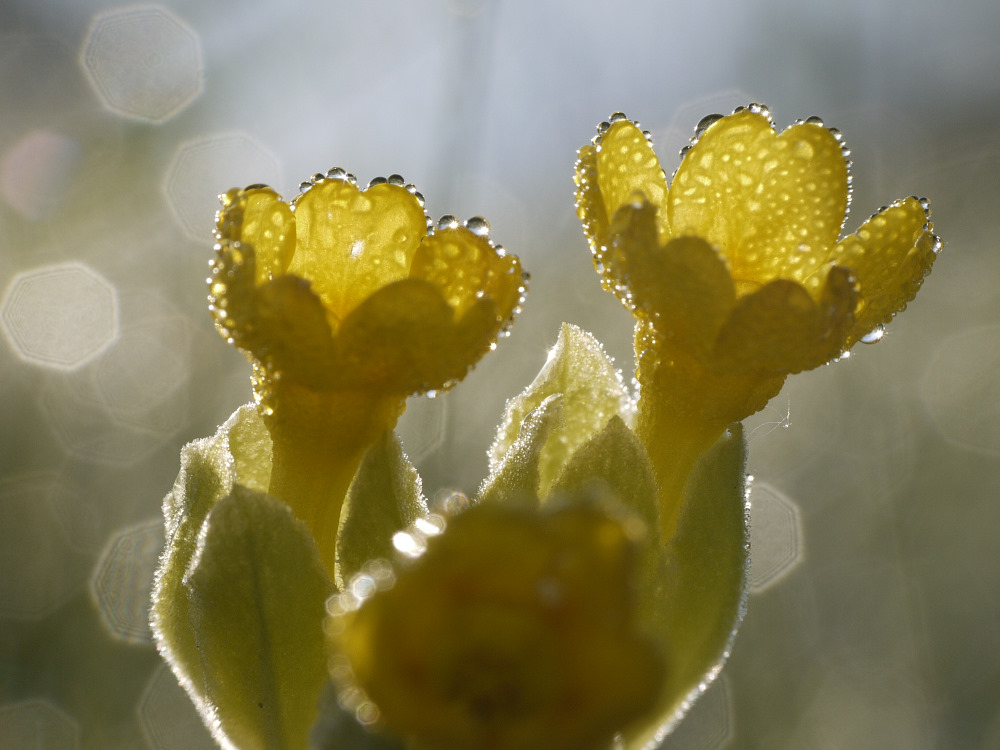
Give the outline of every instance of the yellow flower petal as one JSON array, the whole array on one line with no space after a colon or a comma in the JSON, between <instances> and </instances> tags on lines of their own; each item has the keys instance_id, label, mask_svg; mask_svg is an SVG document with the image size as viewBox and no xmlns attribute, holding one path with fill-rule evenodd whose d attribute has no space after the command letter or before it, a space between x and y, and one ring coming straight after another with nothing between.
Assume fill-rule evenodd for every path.
<instances>
[{"instance_id":1,"label":"yellow flower petal","mask_svg":"<svg viewBox=\"0 0 1000 750\"><path fill-rule=\"evenodd\" d=\"M280 276L255 290L241 333L236 339L237 345L249 352L268 371L293 380L304 386L320 390L329 388L337 373L337 358L325 309L306 281L294 276Z\"/></svg>"},{"instance_id":2,"label":"yellow flower petal","mask_svg":"<svg viewBox=\"0 0 1000 750\"><path fill-rule=\"evenodd\" d=\"M935 236L926 204L915 198L911 197L897 202L868 219L857 232L846 237L832 250L830 260L853 271L860 289L860 304L856 314L856 322L848 337L847 348L881 324L885 324L913 298L930 270L940 248L940 240Z\"/></svg>"},{"instance_id":3,"label":"yellow flower petal","mask_svg":"<svg viewBox=\"0 0 1000 750\"><path fill-rule=\"evenodd\" d=\"M816 122L797 123L777 136L767 114L746 108L710 124L681 162L670 188L668 203L669 224L674 234L697 234L723 251L738 286L748 285L751 289L778 277L801 277L800 266L810 270L823 261L827 249L837 241L846 211L848 191L847 166L840 142L827 128Z\"/></svg>"},{"instance_id":4,"label":"yellow flower petal","mask_svg":"<svg viewBox=\"0 0 1000 750\"><path fill-rule=\"evenodd\" d=\"M260 285L274 276L285 273L295 248L296 237L294 219L291 208L271 187L261 185L228 191L222 198L223 208L218 212L217 225L221 239L238 242L242 245L249 245L254 249L256 265L255 282Z\"/></svg>"},{"instance_id":5,"label":"yellow flower petal","mask_svg":"<svg viewBox=\"0 0 1000 750\"><path fill-rule=\"evenodd\" d=\"M435 285L421 279L404 279L391 284L373 293L344 320L338 340L344 370L342 377L349 388L405 394L439 388L464 376L476 359L475 355L458 345L454 312Z\"/></svg>"},{"instance_id":6,"label":"yellow flower petal","mask_svg":"<svg viewBox=\"0 0 1000 750\"><path fill-rule=\"evenodd\" d=\"M660 241L664 243L669 236L666 211L667 187L666 178L646 133L635 124L616 112L610 125L604 122L593 144L579 150L575 176L577 211L595 256L595 265L600 269L606 260L604 256L609 240L609 225L617 211L633 202L645 200L660 209L656 212L657 234ZM603 286L611 291L615 291L614 283L602 277Z\"/></svg>"},{"instance_id":7,"label":"yellow flower petal","mask_svg":"<svg viewBox=\"0 0 1000 750\"><path fill-rule=\"evenodd\" d=\"M607 130L599 136L596 153L598 185L607 215L612 217L623 206L633 201L636 193L640 193L650 203L658 208L658 237L663 242L670 234L666 212L667 182L662 168L649 140L636 124L626 119L619 119L611 124Z\"/></svg>"},{"instance_id":8,"label":"yellow flower petal","mask_svg":"<svg viewBox=\"0 0 1000 750\"><path fill-rule=\"evenodd\" d=\"M508 255L494 245L485 234L478 234L465 227L457 226L440 229L426 238L415 252L410 270L410 277L428 280L440 290L448 304L461 316L481 299L488 298L494 302L498 319L497 331L511 318L523 298L524 282L519 260L516 256Z\"/></svg>"},{"instance_id":9,"label":"yellow flower petal","mask_svg":"<svg viewBox=\"0 0 1000 750\"><path fill-rule=\"evenodd\" d=\"M858 296L848 274L840 268L830 272L821 305L817 304L802 285L783 279L771 281L755 292L740 298L715 342L712 361L713 369L723 373L754 372L776 375L793 373L816 367L829 361L841 353L844 335L853 323L853 310Z\"/></svg>"},{"instance_id":10,"label":"yellow flower petal","mask_svg":"<svg viewBox=\"0 0 1000 750\"><path fill-rule=\"evenodd\" d=\"M427 231L427 219L419 199L402 186L388 183L376 184L363 191L348 180L328 179L315 185L295 200L296 248L287 272L309 279L331 317L331 323L334 327L364 299L378 288L407 276L414 253Z\"/></svg>"},{"instance_id":11,"label":"yellow flower petal","mask_svg":"<svg viewBox=\"0 0 1000 750\"><path fill-rule=\"evenodd\" d=\"M703 354L709 352L720 328L736 302L736 291L728 269L716 250L698 236L685 236L671 239L662 247L657 241L654 206L646 203L639 206L625 205L615 215L611 234L613 241L606 255L605 274L626 304L648 319L655 319L660 334Z\"/></svg>"}]
</instances>

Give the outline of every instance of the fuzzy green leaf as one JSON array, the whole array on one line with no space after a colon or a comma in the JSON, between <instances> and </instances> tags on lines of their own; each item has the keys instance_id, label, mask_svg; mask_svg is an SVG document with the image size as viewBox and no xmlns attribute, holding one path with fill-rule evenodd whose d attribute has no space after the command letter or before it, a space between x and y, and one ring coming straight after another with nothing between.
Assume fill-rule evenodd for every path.
<instances>
[{"instance_id":1,"label":"fuzzy green leaf","mask_svg":"<svg viewBox=\"0 0 1000 750\"><path fill-rule=\"evenodd\" d=\"M310 731L317 714L319 697L327 680L323 624L326 597L333 591L307 528L295 519L287 506L270 496L238 485L214 506L202 529L199 551L183 581L190 604L189 620L203 668L207 698L218 723L217 734L242 750L306 750Z\"/></svg>"},{"instance_id":2,"label":"fuzzy green leaf","mask_svg":"<svg viewBox=\"0 0 1000 750\"><path fill-rule=\"evenodd\" d=\"M151 623L158 648L199 707L207 724L212 720L206 700L206 678L189 620L189 602L183 586L183 578L196 553L199 534L206 518L219 500L229 494L236 482L260 490L266 488L270 473L270 438L253 404L239 408L213 436L192 442L182 449L180 471L174 486L163 502L166 531L166 543L156 576L151 612Z\"/></svg>"},{"instance_id":3,"label":"fuzzy green leaf","mask_svg":"<svg viewBox=\"0 0 1000 750\"><path fill-rule=\"evenodd\" d=\"M421 492L421 480L414 467L408 460L396 435L388 430L379 441L368 451L357 472L346 498L338 540L337 576L340 589L369 560L376 558L391 558L394 553L392 538L395 533L410 526L416 520L427 515L427 507Z\"/></svg>"},{"instance_id":4,"label":"fuzzy green leaf","mask_svg":"<svg viewBox=\"0 0 1000 750\"><path fill-rule=\"evenodd\" d=\"M610 496L637 515L646 526L651 536L659 527L656 503L656 487L652 467L644 449L638 439L618 415L611 417L606 426L578 449L571 457L559 477L552 486L549 498L568 496L579 498Z\"/></svg>"},{"instance_id":5,"label":"fuzzy green leaf","mask_svg":"<svg viewBox=\"0 0 1000 750\"><path fill-rule=\"evenodd\" d=\"M626 732L626 748L633 750L655 746L680 718L691 700L710 682L727 657L746 604L749 534L748 530L745 475L746 446L741 426L736 424L697 462L686 489L676 535L660 552L659 559L644 574L640 584L643 615L651 635L659 641L668 658L668 686L654 714Z\"/></svg>"},{"instance_id":6,"label":"fuzzy green leaf","mask_svg":"<svg viewBox=\"0 0 1000 750\"><path fill-rule=\"evenodd\" d=\"M624 414L628 400L618 372L598 341L590 334L573 325L563 324L556 344L535 380L521 393L508 401L503 419L490 452L491 471L495 471L520 433L525 417L551 395L562 394L562 423L553 429L541 452L538 465L540 498L547 496L551 485L576 449L602 428L612 416Z\"/></svg>"},{"instance_id":7,"label":"fuzzy green leaf","mask_svg":"<svg viewBox=\"0 0 1000 750\"><path fill-rule=\"evenodd\" d=\"M484 482L478 494L478 502L518 503L524 505L537 506L539 501L540 465L543 450L553 432L559 429L561 423L563 399L561 395L554 394L543 399L539 405L525 416L517 437L504 453L501 461L493 465L490 475Z\"/></svg>"}]
</instances>

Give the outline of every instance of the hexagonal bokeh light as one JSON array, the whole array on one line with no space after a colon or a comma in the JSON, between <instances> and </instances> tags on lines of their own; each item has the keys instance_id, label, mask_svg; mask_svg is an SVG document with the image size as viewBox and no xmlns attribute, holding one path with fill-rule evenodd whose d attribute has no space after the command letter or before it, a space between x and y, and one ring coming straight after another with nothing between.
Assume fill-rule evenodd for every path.
<instances>
[{"instance_id":1,"label":"hexagonal bokeh light","mask_svg":"<svg viewBox=\"0 0 1000 750\"><path fill-rule=\"evenodd\" d=\"M125 116L148 121L158 122L176 114L190 104L202 90L202 59L198 35L171 11L160 6L143 6L112 10L95 16L88 31L81 53L81 63L95 91L108 109Z\"/></svg>"},{"instance_id":2,"label":"hexagonal bokeh light","mask_svg":"<svg viewBox=\"0 0 1000 750\"><path fill-rule=\"evenodd\" d=\"M117 300L114 287L96 271L81 263L64 263L23 272L13 279L0 305L0 324L12 347L23 360L47 367L72 370L93 358L114 340L118 332Z\"/></svg>"},{"instance_id":3,"label":"hexagonal bokeh light","mask_svg":"<svg viewBox=\"0 0 1000 750\"><path fill-rule=\"evenodd\" d=\"M131 643L152 643L152 636L149 625L149 608L155 569L164 541L163 521L157 518L121 530L110 538L90 579L90 593L100 615L101 622L113 637Z\"/></svg>"},{"instance_id":4,"label":"hexagonal bokeh light","mask_svg":"<svg viewBox=\"0 0 1000 750\"><path fill-rule=\"evenodd\" d=\"M751 591L760 592L770 587L791 571L802 559L803 542L799 512L794 502L766 483L753 483L751 495L750 526L751 547L750 584Z\"/></svg>"},{"instance_id":5,"label":"hexagonal bokeh light","mask_svg":"<svg viewBox=\"0 0 1000 750\"><path fill-rule=\"evenodd\" d=\"M250 135L242 132L229 132L200 137L182 144L178 149L169 167L163 187L169 204L178 223L188 236L197 241L208 241L212 236L214 214L218 207L217 196L230 188L261 182L275 186L281 183L280 163L271 152Z\"/></svg>"}]
</instances>

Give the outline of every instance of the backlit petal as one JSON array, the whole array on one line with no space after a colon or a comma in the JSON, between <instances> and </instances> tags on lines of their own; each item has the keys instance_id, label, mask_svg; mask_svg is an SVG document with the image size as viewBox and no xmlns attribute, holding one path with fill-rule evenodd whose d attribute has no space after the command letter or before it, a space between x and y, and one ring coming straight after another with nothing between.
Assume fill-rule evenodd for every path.
<instances>
[{"instance_id":1,"label":"backlit petal","mask_svg":"<svg viewBox=\"0 0 1000 750\"><path fill-rule=\"evenodd\" d=\"M913 299L936 258L941 243L934 234L928 210L918 199L910 197L898 202L868 219L857 232L844 238L831 253L830 260L853 270L860 290L860 301L854 326L850 332L847 345L851 345L878 326L887 322Z\"/></svg>"},{"instance_id":2,"label":"backlit petal","mask_svg":"<svg viewBox=\"0 0 1000 750\"><path fill-rule=\"evenodd\" d=\"M426 233L426 216L418 199L403 187L387 183L377 184L363 191L350 181L330 179L318 183L295 201L297 248L287 272L309 279L330 315L334 327L364 299L377 289L407 276L414 253Z\"/></svg>"},{"instance_id":3,"label":"backlit petal","mask_svg":"<svg viewBox=\"0 0 1000 750\"><path fill-rule=\"evenodd\" d=\"M610 275L619 280L619 296L631 307L647 318L656 320L656 326L660 333L696 351L708 353L716 335L736 301L736 291L728 270L716 250L698 236L683 236L669 240L663 247L657 241L653 206L645 204L639 207L625 206L616 214L612 234L614 240L608 251L606 266Z\"/></svg>"},{"instance_id":4,"label":"backlit petal","mask_svg":"<svg viewBox=\"0 0 1000 750\"><path fill-rule=\"evenodd\" d=\"M800 284L782 279L770 282L758 290L740 299L716 340L712 366L719 372L755 371L766 374L789 374L812 368L829 361L840 353L843 333L851 321L856 297L854 288L840 271L832 274L822 305L818 304Z\"/></svg>"},{"instance_id":5,"label":"backlit petal","mask_svg":"<svg viewBox=\"0 0 1000 750\"><path fill-rule=\"evenodd\" d=\"M480 299L489 298L496 304L498 319L497 331L512 316L522 297L524 280L517 256L507 255L498 250L488 238L477 234L464 227L446 229L440 229L431 236L426 237L414 254L409 276L428 281L438 288L446 301L460 317Z\"/></svg>"},{"instance_id":6,"label":"backlit petal","mask_svg":"<svg viewBox=\"0 0 1000 750\"><path fill-rule=\"evenodd\" d=\"M824 260L826 251L838 238L847 208L848 182L847 164L838 139L821 124L809 122L795 124L777 136L769 119L764 113L743 110L721 119L709 126L682 161L670 189L668 215L673 234L697 234L724 252L737 283L748 281L760 284L781 277L799 278Z\"/></svg>"}]
</instances>

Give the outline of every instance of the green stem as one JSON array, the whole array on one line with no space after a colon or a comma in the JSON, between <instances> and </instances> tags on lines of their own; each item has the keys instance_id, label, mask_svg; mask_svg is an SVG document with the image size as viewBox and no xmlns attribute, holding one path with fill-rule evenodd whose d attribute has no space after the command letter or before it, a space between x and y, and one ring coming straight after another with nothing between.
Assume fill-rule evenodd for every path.
<instances>
[{"instance_id":1,"label":"green stem","mask_svg":"<svg viewBox=\"0 0 1000 750\"><path fill-rule=\"evenodd\" d=\"M393 428L405 405L405 399L378 393L357 391L313 391L285 381L274 382L262 407L265 422L272 438L272 469L269 492L290 506L295 516L309 528L318 547L322 561L332 581L335 573L337 540L343 504L358 467L366 452L384 431Z\"/></svg>"}]
</instances>

